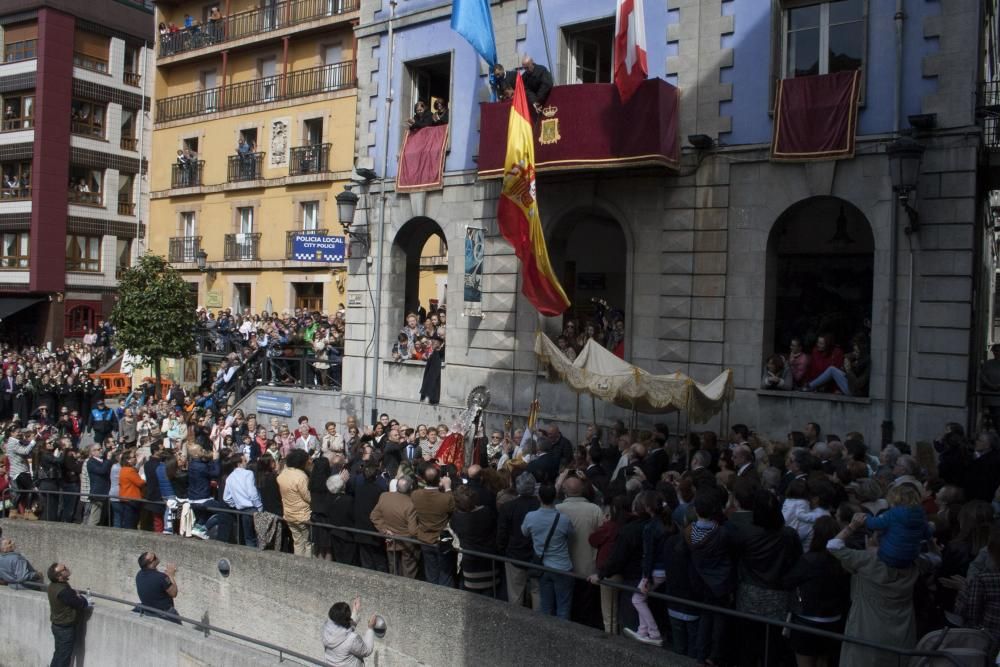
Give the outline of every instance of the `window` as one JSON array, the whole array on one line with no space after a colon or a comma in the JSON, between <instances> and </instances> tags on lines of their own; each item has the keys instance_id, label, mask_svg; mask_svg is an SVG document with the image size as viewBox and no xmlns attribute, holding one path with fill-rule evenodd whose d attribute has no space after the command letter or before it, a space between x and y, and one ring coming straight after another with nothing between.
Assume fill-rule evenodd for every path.
<instances>
[{"instance_id":1,"label":"window","mask_svg":"<svg viewBox=\"0 0 1000 667\"><path fill-rule=\"evenodd\" d=\"M73 100L71 106L71 131L75 134L101 139L105 138L106 103L99 103Z\"/></svg>"},{"instance_id":2,"label":"window","mask_svg":"<svg viewBox=\"0 0 1000 667\"><path fill-rule=\"evenodd\" d=\"M77 30L74 36L74 52L73 61L75 66L104 74L108 74L108 59L110 38L85 31Z\"/></svg>"},{"instance_id":3,"label":"window","mask_svg":"<svg viewBox=\"0 0 1000 667\"><path fill-rule=\"evenodd\" d=\"M442 228L434 221L425 217L417 217L408 221L401 227L394 240L391 251L392 265L400 268L396 271L401 279L388 289L391 294L389 301L393 306L388 320L391 325L402 327L409 313L417 313L422 309L431 311L435 303L443 304L447 286L447 245ZM391 339L395 343L395 333Z\"/></svg>"},{"instance_id":4,"label":"window","mask_svg":"<svg viewBox=\"0 0 1000 667\"><path fill-rule=\"evenodd\" d=\"M33 128L34 110L34 92L28 93L13 93L0 96L0 106L3 110L3 120L2 131L10 131Z\"/></svg>"},{"instance_id":5,"label":"window","mask_svg":"<svg viewBox=\"0 0 1000 667\"><path fill-rule=\"evenodd\" d=\"M262 84L262 102L272 101L277 98L278 90L277 63L276 57L263 58L258 60L258 70L259 76L263 79Z\"/></svg>"},{"instance_id":6,"label":"window","mask_svg":"<svg viewBox=\"0 0 1000 667\"><path fill-rule=\"evenodd\" d=\"M118 204L118 215L132 216L135 215L135 203L133 194L135 185L135 175L121 171L119 181Z\"/></svg>"},{"instance_id":7,"label":"window","mask_svg":"<svg viewBox=\"0 0 1000 667\"><path fill-rule=\"evenodd\" d=\"M69 199L73 203L97 206L103 206L103 171L82 167L70 166Z\"/></svg>"},{"instance_id":8,"label":"window","mask_svg":"<svg viewBox=\"0 0 1000 667\"><path fill-rule=\"evenodd\" d=\"M136 126L135 121L135 111L123 108L121 114L120 137L120 145L123 150L129 150L133 151L137 149L137 141L135 135Z\"/></svg>"},{"instance_id":9,"label":"window","mask_svg":"<svg viewBox=\"0 0 1000 667\"><path fill-rule=\"evenodd\" d=\"M300 228L305 231L316 231L319 227L319 201L301 202L302 227Z\"/></svg>"},{"instance_id":10,"label":"window","mask_svg":"<svg viewBox=\"0 0 1000 667\"><path fill-rule=\"evenodd\" d=\"M870 365L869 341L873 299L874 240L871 226L862 212L849 203L836 197L821 196L799 201L781 214L772 227L767 246L763 361L768 362L775 355L783 355L787 360L793 340L798 342L806 353L812 353L820 338L835 356L852 356L856 376L847 387L845 377L824 379L814 388L821 392L867 397ZM810 369L805 376L792 379L797 387L816 379L816 369Z\"/></svg>"},{"instance_id":11,"label":"window","mask_svg":"<svg viewBox=\"0 0 1000 667\"><path fill-rule=\"evenodd\" d=\"M303 143L306 145L318 145L322 143L323 139L323 118L313 118L304 121L303 126Z\"/></svg>"},{"instance_id":12,"label":"window","mask_svg":"<svg viewBox=\"0 0 1000 667\"><path fill-rule=\"evenodd\" d=\"M239 207L237 210L239 228L238 233L243 234L249 234L253 233L254 211L254 207Z\"/></svg>"},{"instance_id":13,"label":"window","mask_svg":"<svg viewBox=\"0 0 1000 667\"><path fill-rule=\"evenodd\" d=\"M784 78L825 74L862 69L865 53L866 7L865 0L837 0L829 2L792 7L784 11L784 53L782 74Z\"/></svg>"},{"instance_id":14,"label":"window","mask_svg":"<svg viewBox=\"0 0 1000 667\"><path fill-rule=\"evenodd\" d=\"M31 161L10 161L0 163L0 177L2 181L0 185L0 201L19 199L31 199L31 173L32 165Z\"/></svg>"},{"instance_id":15,"label":"window","mask_svg":"<svg viewBox=\"0 0 1000 667\"><path fill-rule=\"evenodd\" d=\"M139 53L136 47L130 46L126 46L124 51L123 72L123 83L138 87L141 81L141 75L139 72Z\"/></svg>"},{"instance_id":16,"label":"window","mask_svg":"<svg viewBox=\"0 0 1000 667\"><path fill-rule=\"evenodd\" d=\"M76 235L69 235L66 242L66 271L93 272L100 272L101 238Z\"/></svg>"},{"instance_id":17,"label":"window","mask_svg":"<svg viewBox=\"0 0 1000 667\"><path fill-rule=\"evenodd\" d=\"M116 278L120 278L123 272L127 269L131 267L131 251L132 243L131 239L116 238Z\"/></svg>"},{"instance_id":18,"label":"window","mask_svg":"<svg viewBox=\"0 0 1000 667\"><path fill-rule=\"evenodd\" d=\"M0 269L19 269L28 268L29 264L29 232L21 232L19 233L3 233L0 237L2 244L0 251Z\"/></svg>"},{"instance_id":19,"label":"window","mask_svg":"<svg viewBox=\"0 0 1000 667\"><path fill-rule=\"evenodd\" d=\"M180 213L181 237L196 237L196 214L192 211L188 211Z\"/></svg>"},{"instance_id":20,"label":"window","mask_svg":"<svg viewBox=\"0 0 1000 667\"><path fill-rule=\"evenodd\" d=\"M37 22L32 22L13 24L3 28L4 62L13 62L37 58Z\"/></svg>"},{"instance_id":21,"label":"window","mask_svg":"<svg viewBox=\"0 0 1000 667\"><path fill-rule=\"evenodd\" d=\"M209 114L217 110L219 101L218 76L215 69L200 71L200 76L201 90L204 91L204 112Z\"/></svg>"},{"instance_id":22,"label":"window","mask_svg":"<svg viewBox=\"0 0 1000 667\"><path fill-rule=\"evenodd\" d=\"M450 56L439 56L423 60L406 63L404 70L410 82L402 87L404 94L402 102L402 113L408 117L413 114L415 104L419 101L424 102L428 110L433 109L435 100L440 100L446 107L451 94L451 60Z\"/></svg>"},{"instance_id":23,"label":"window","mask_svg":"<svg viewBox=\"0 0 1000 667\"><path fill-rule=\"evenodd\" d=\"M257 128L248 128L240 131L240 136L249 147L252 152L257 152L257 142L258 138L257 133Z\"/></svg>"},{"instance_id":24,"label":"window","mask_svg":"<svg viewBox=\"0 0 1000 667\"><path fill-rule=\"evenodd\" d=\"M310 312L323 312L323 283L292 283L295 297L295 309L303 309Z\"/></svg>"},{"instance_id":25,"label":"window","mask_svg":"<svg viewBox=\"0 0 1000 667\"><path fill-rule=\"evenodd\" d=\"M614 28L614 19L612 18L564 29L568 53L566 72L566 80L567 84L586 83L610 83L613 54Z\"/></svg>"},{"instance_id":26,"label":"window","mask_svg":"<svg viewBox=\"0 0 1000 667\"><path fill-rule=\"evenodd\" d=\"M94 302L97 307L78 303L74 305L70 302L67 302L66 307L67 309L65 321L65 335L68 337L81 337L90 331L94 331L96 323L99 319L99 302Z\"/></svg>"}]
</instances>

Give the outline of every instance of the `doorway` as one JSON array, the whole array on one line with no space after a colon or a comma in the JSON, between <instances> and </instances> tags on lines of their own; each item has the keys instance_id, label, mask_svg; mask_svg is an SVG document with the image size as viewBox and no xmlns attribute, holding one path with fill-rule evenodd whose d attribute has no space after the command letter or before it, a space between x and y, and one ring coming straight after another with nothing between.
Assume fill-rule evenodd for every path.
<instances>
[{"instance_id":1,"label":"doorway","mask_svg":"<svg viewBox=\"0 0 1000 667\"><path fill-rule=\"evenodd\" d=\"M294 308L301 309L311 312L323 312L323 283L293 283L294 299Z\"/></svg>"}]
</instances>

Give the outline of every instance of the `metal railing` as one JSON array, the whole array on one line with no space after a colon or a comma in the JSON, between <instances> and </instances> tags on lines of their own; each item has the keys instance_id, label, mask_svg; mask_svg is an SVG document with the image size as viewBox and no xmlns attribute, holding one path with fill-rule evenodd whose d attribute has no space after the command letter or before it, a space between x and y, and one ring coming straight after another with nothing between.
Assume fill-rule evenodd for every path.
<instances>
[{"instance_id":1,"label":"metal railing","mask_svg":"<svg viewBox=\"0 0 1000 667\"><path fill-rule=\"evenodd\" d=\"M173 237L169 239L168 252L168 259L171 263L196 262L201 246L202 236L191 236L189 237Z\"/></svg>"},{"instance_id":2,"label":"metal railing","mask_svg":"<svg viewBox=\"0 0 1000 667\"><path fill-rule=\"evenodd\" d=\"M262 178L264 152L248 152L228 156L227 182L231 183L236 182L257 180Z\"/></svg>"},{"instance_id":3,"label":"metal railing","mask_svg":"<svg viewBox=\"0 0 1000 667\"><path fill-rule=\"evenodd\" d=\"M288 0L263 7L234 14L214 22L209 21L198 27L160 36L160 57L171 56L226 42L264 34L287 27L329 16L334 16L355 11L359 8L360 0Z\"/></svg>"},{"instance_id":4,"label":"metal railing","mask_svg":"<svg viewBox=\"0 0 1000 667\"><path fill-rule=\"evenodd\" d=\"M770 627L790 630L840 642L846 642L894 654L901 665L904 658L935 658L944 660L958 667L963 665L956 656L943 651L924 651L893 646L854 636L822 630L808 626L779 620L650 590L645 594L649 598L740 620L764 624ZM521 569L532 570L582 581L590 581L585 576L501 555L463 548L459 546L453 546L454 553L490 561L493 584L492 593L496 600L499 592L498 564L510 564ZM388 545L395 543L407 544L411 547L434 546L414 538L395 534L390 535L358 528L313 521L306 521L295 525L331 530L331 539L343 539L342 535L352 535L348 540L358 542L355 538L364 537L367 544L373 537ZM245 544L241 520L232 517L253 516L253 511L234 509L217 502L209 505L191 505L201 513L225 515L231 517L220 532L216 533L218 541L239 545ZM133 500L105 494L35 490L31 492L43 498L48 495L58 498L65 496L88 497L102 500L104 505L123 501L146 505L168 506L165 501ZM638 588L608 579L601 579L596 585L610 588L629 595L640 592ZM388 574L397 575L396 559L393 551L387 551ZM764 665L771 664L769 660L771 632L765 632ZM113 513L108 510L106 519L103 513L100 519L110 528ZM280 533L274 550L281 550ZM283 516L277 516L278 522L290 524ZM448 567L453 571L456 569L453 561Z\"/></svg>"},{"instance_id":5,"label":"metal railing","mask_svg":"<svg viewBox=\"0 0 1000 667\"><path fill-rule=\"evenodd\" d=\"M206 637L212 632L232 638L256 647L262 648L277 653L279 663L285 662L287 658L292 658L305 664L322 666L328 663L280 646L208 623L205 619L193 619L177 614L169 614L160 609L144 605L139 602L124 599L94 591L90 588L76 591L92 598L129 606L141 616L147 616L158 619L176 620L179 624L188 623L197 631L204 633ZM43 583L36 581L27 581L17 585L43 593L48 589Z\"/></svg>"},{"instance_id":6,"label":"metal railing","mask_svg":"<svg viewBox=\"0 0 1000 667\"><path fill-rule=\"evenodd\" d=\"M203 185L203 175L205 162L202 160L194 160L183 164L177 163L172 163L171 174L171 188L177 188L195 187Z\"/></svg>"},{"instance_id":7,"label":"metal railing","mask_svg":"<svg viewBox=\"0 0 1000 667\"><path fill-rule=\"evenodd\" d=\"M326 143L301 146L291 148L290 153L289 175L300 175L325 172L329 171L329 155L332 144Z\"/></svg>"},{"instance_id":8,"label":"metal railing","mask_svg":"<svg viewBox=\"0 0 1000 667\"><path fill-rule=\"evenodd\" d=\"M68 190L68 200L72 203L90 206L103 206L103 193L99 192L82 192L74 189Z\"/></svg>"},{"instance_id":9,"label":"metal railing","mask_svg":"<svg viewBox=\"0 0 1000 667\"><path fill-rule=\"evenodd\" d=\"M251 261L260 260L259 249L261 233L248 233L226 234L224 246L224 261Z\"/></svg>"},{"instance_id":10,"label":"metal railing","mask_svg":"<svg viewBox=\"0 0 1000 667\"><path fill-rule=\"evenodd\" d=\"M354 61L345 61L272 76L254 79L225 86L220 86L182 95L168 97L157 101L156 122L165 122L212 113L226 109L234 109L354 87L356 86L356 70Z\"/></svg>"},{"instance_id":11,"label":"metal railing","mask_svg":"<svg viewBox=\"0 0 1000 667\"><path fill-rule=\"evenodd\" d=\"M312 230L296 230L288 231L286 235L286 259L290 260L294 258L294 238L297 236L327 236L329 229L314 229Z\"/></svg>"},{"instance_id":12,"label":"metal railing","mask_svg":"<svg viewBox=\"0 0 1000 667\"><path fill-rule=\"evenodd\" d=\"M137 72L132 72L125 71L123 74L123 83L130 86L139 87L141 83L141 74Z\"/></svg>"},{"instance_id":13,"label":"metal railing","mask_svg":"<svg viewBox=\"0 0 1000 667\"><path fill-rule=\"evenodd\" d=\"M76 52L73 56L73 64L78 67L103 74L108 74L108 62L106 59L96 58L82 53Z\"/></svg>"},{"instance_id":14,"label":"metal railing","mask_svg":"<svg viewBox=\"0 0 1000 667\"><path fill-rule=\"evenodd\" d=\"M120 140L120 148L124 150L136 151L138 143L136 138L130 137L122 136Z\"/></svg>"},{"instance_id":15,"label":"metal railing","mask_svg":"<svg viewBox=\"0 0 1000 667\"><path fill-rule=\"evenodd\" d=\"M986 148L993 149L1000 148L1000 81L980 82L977 93L976 116L982 120L984 144Z\"/></svg>"},{"instance_id":16,"label":"metal railing","mask_svg":"<svg viewBox=\"0 0 1000 667\"><path fill-rule=\"evenodd\" d=\"M88 122L76 121L75 120L71 122L71 131L73 134L104 139L104 129L102 125L96 125Z\"/></svg>"}]
</instances>

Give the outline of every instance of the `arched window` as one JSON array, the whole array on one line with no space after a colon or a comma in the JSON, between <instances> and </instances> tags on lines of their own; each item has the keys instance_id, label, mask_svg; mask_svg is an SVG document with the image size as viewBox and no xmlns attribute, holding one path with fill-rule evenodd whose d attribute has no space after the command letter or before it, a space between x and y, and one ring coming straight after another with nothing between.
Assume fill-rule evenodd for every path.
<instances>
[{"instance_id":1,"label":"arched window","mask_svg":"<svg viewBox=\"0 0 1000 667\"><path fill-rule=\"evenodd\" d=\"M858 378L850 393L867 396L867 377L870 373L870 340L873 293L874 239L870 224L862 212L850 203L835 197L814 197L797 203L785 211L775 222L768 241L767 286L764 339L764 362L774 353L790 358L789 349L793 339L801 342L805 353L811 356L819 345L829 349L823 356L830 357L832 352L838 368L844 369L843 357L848 357ZM803 376L796 378L795 386L799 386L816 378L825 361L813 359L813 363ZM847 394L837 382L829 381L815 388L819 391ZM854 344L861 344L856 352Z\"/></svg>"},{"instance_id":2,"label":"arched window","mask_svg":"<svg viewBox=\"0 0 1000 667\"><path fill-rule=\"evenodd\" d=\"M391 296L390 319L385 323L391 332L406 325L407 314L418 314L420 328L433 311L444 307L447 283L448 249L443 230L435 221L424 217L410 219L402 226L393 244L389 273L386 277L386 290ZM395 344L397 337L394 333L390 342Z\"/></svg>"},{"instance_id":3,"label":"arched window","mask_svg":"<svg viewBox=\"0 0 1000 667\"><path fill-rule=\"evenodd\" d=\"M93 331L100 316L99 312L100 308L99 302L77 302L67 301L65 314L64 333L65 337L83 337L88 331Z\"/></svg>"},{"instance_id":4,"label":"arched window","mask_svg":"<svg viewBox=\"0 0 1000 667\"><path fill-rule=\"evenodd\" d=\"M628 273L629 269L627 241L621 225L611 217L596 211L582 211L565 215L555 227L548 242L550 261L571 303L570 308L564 313L562 325L567 344L579 352L587 336L588 326L601 343L624 358L628 318Z\"/></svg>"}]
</instances>

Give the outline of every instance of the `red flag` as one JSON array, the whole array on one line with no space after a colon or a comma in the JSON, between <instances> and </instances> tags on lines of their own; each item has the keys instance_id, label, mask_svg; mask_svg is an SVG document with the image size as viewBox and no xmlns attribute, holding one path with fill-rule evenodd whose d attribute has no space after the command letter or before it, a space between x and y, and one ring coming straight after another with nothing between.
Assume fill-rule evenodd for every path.
<instances>
[{"instance_id":1,"label":"red flag","mask_svg":"<svg viewBox=\"0 0 1000 667\"><path fill-rule=\"evenodd\" d=\"M640 85L648 76L648 69L644 23L643 0L617 0L616 23L616 32L614 46L614 80L623 103L628 101Z\"/></svg>"},{"instance_id":2,"label":"red flag","mask_svg":"<svg viewBox=\"0 0 1000 667\"><path fill-rule=\"evenodd\" d=\"M536 196L535 167L533 127L521 75L518 74L508 123L507 150L501 195L498 206L498 225L503 236L510 243L522 265L522 292L541 314L548 316L557 316L568 308L569 301L551 267L540 219Z\"/></svg>"}]
</instances>

